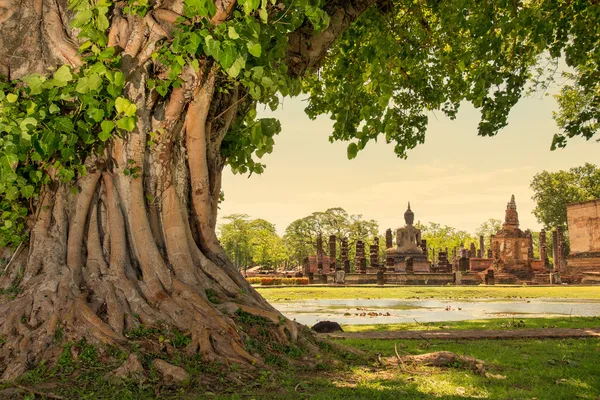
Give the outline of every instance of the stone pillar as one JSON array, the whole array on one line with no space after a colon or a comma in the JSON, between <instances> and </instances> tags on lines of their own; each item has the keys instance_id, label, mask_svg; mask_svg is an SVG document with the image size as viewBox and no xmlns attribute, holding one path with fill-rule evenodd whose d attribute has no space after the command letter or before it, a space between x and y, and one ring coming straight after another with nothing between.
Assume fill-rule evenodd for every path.
<instances>
[{"instance_id":1,"label":"stone pillar","mask_svg":"<svg viewBox=\"0 0 600 400\"><path fill-rule=\"evenodd\" d=\"M488 248L487 253L487 258L490 259L492 258L492 249L490 248Z\"/></svg>"},{"instance_id":2,"label":"stone pillar","mask_svg":"<svg viewBox=\"0 0 600 400\"><path fill-rule=\"evenodd\" d=\"M560 272L564 269L564 264L566 249L565 250L564 236L563 229L560 225L557 229L558 251L558 266Z\"/></svg>"},{"instance_id":3,"label":"stone pillar","mask_svg":"<svg viewBox=\"0 0 600 400\"><path fill-rule=\"evenodd\" d=\"M375 244L369 246L370 260L370 267L373 268L379 268L378 257L379 244L378 243L378 238L375 238Z\"/></svg>"},{"instance_id":4,"label":"stone pillar","mask_svg":"<svg viewBox=\"0 0 600 400\"><path fill-rule=\"evenodd\" d=\"M363 242L359 240L356 244L356 258L355 262L357 271L360 271L360 273L366 273L366 262L364 244Z\"/></svg>"},{"instance_id":5,"label":"stone pillar","mask_svg":"<svg viewBox=\"0 0 600 400\"><path fill-rule=\"evenodd\" d=\"M477 253L476 248L474 243L471 243L470 248L470 254L469 258L475 258L477 257Z\"/></svg>"},{"instance_id":6,"label":"stone pillar","mask_svg":"<svg viewBox=\"0 0 600 400\"><path fill-rule=\"evenodd\" d=\"M350 272L350 263L348 257L348 239L344 237L342 240L342 247L341 252L343 268L346 274Z\"/></svg>"},{"instance_id":7,"label":"stone pillar","mask_svg":"<svg viewBox=\"0 0 600 400\"><path fill-rule=\"evenodd\" d=\"M329 255L330 267L330 271L335 271L341 269L337 262L336 251L336 236L332 234L329 238Z\"/></svg>"},{"instance_id":8,"label":"stone pillar","mask_svg":"<svg viewBox=\"0 0 600 400\"><path fill-rule=\"evenodd\" d=\"M393 247L392 229L387 229L386 232L386 249L389 249Z\"/></svg>"},{"instance_id":9,"label":"stone pillar","mask_svg":"<svg viewBox=\"0 0 600 400\"><path fill-rule=\"evenodd\" d=\"M553 256L554 270L555 272L559 272L558 257L559 259L558 250L558 234L556 230L552 230L552 252Z\"/></svg>"},{"instance_id":10,"label":"stone pillar","mask_svg":"<svg viewBox=\"0 0 600 400\"><path fill-rule=\"evenodd\" d=\"M533 240L532 235L530 232L528 235L529 240L528 253L528 261L530 262L534 260L534 255Z\"/></svg>"},{"instance_id":11,"label":"stone pillar","mask_svg":"<svg viewBox=\"0 0 600 400\"><path fill-rule=\"evenodd\" d=\"M320 276L323 272L323 258L322 235L318 234L316 239L317 245L317 272Z\"/></svg>"},{"instance_id":12,"label":"stone pillar","mask_svg":"<svg viewBox=\"0 0 600 400\"><path fill-rule=\"evenodd\" d=\"M483 235L480 235L479 241L480 246L479 253L479 258L485 258L484 238Z\"/></svg>"},{"instance_id":13,"label":"stone pillar","mask_svg":"<svg viewBox=\"0 0 600 400\"><path fill-rule=\"evenodd\" d=\"M423 254L427 254L428 251L427 244L426 240L422 239L424 240L421 240L420 246L421 250L422 248Z\"/></svg>"},{"instance_id":14,"label":"stone pillar","mask_svg":"<svg viewBox=\"0 0 600 400\"><path fill-rule=\"evenodd\" d=\"M540 259L543 263L543 266L546 267L550 264L549 263L547 252L546 231L542 229L539 236L540 255Z\"/></svg>"}]
</instances>

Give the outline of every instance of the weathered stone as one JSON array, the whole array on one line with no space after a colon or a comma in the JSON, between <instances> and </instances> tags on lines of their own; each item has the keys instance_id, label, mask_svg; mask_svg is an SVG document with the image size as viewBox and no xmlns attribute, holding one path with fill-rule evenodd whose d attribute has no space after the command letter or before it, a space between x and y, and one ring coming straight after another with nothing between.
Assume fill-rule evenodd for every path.
<instances>
[{"instance_id":1,"label":"weathered stone","mask_svg":"<svg viewBox=\"0 0 600 400\"><path fill-rule=\"evenodd\" d=\"M331 321L320 321L311 328L314 331L318 333L324 333L343 332L343 330L339 323Z\"/></svg>"},{"instance_id":2,"label":"weathered stone","mask_svg":"<svg viewBox=\"0 0 600 400\"><path fill-rule=\"evenodd\" d=\"M335 271L341 269L341 268L337 262L337 255L336 236L334 235L330 235L329 240L329 261L330 271Z\"/></svg>"},{"instance_id":3,"label":"weathered stone","mask_svg":"<svg viewBox=\"0 0 600 400\"><path fill-rule=\"evenodd\" d=\"M532 279L533 275L533 270L531 264L534 261L531 253L532 243L532 238L530 234L519 229L519 223L516 202L513 194L505 212L505 220L500 230L495 234L491 236L491 241L492 255L497 272L503 276L507 276L515 282Z\"/></svg>"},{"instance_id":4,"label":"weathered stone","mask_svg":"<svg viewBox=\"0 0 600 400\"><path fill-rule=\"evenodd\" d=\"M485 258L484 240L484 239L483 235L480 235L479 239L480 245L479 254L479 258Z\"/></svg>"},{"instance_id":5,"label":"weathered stone","mask_svg":"<svg viewBox=\"0 0 600 400\"><path fill-rule=\"evenodd\" d=\"M539 236L540 255L540 259L543 263L544 268L545 267L549 266L549 261L547 253L547 245L546 230L542 229Z\"/></svg>"},{"instance_id":6,"label":"weathered stone","mask_svg":"<svg viewBox=\"0 0 600 400\"><path fill-rule=\"evenodd\" d=\"M341 253L342 258L343 268L345 273L350 273L350 263L348 257L348 240L345 236L342 240L342 255Z\"/></svg>"},{"instance_id":7,"label":"weathered stone","mask_svg":"<svg viewBox=\"0 0 600 400\"><path fill-rule=\"evenodd\" d=\"M334 283L339 284L344 284L345 282L345 271L341 270L339 270L335 272L334 279Z\"/></svg>"},{"instance_id":8,"label":"weathered stone","mask_svg":"<svg viewBox=\"0 0 600 400\"><path fill-rule=\"evenodd\" d=\"M386 232L386 249L389 249L393 247L392 229L387 229Z\"/></svg>"},{"instance_id":9,"label":"weathered stone","mask_svg":"<svg viewBox=\"0 0 600 400\"><path fill-rule=\"evenodd\" d=\"M319 233L317 236L316 242L317 248L317 262L318 268L317 272L319 275L323 273L323 250L322 235Z\"/></svg>"}]
</instances>

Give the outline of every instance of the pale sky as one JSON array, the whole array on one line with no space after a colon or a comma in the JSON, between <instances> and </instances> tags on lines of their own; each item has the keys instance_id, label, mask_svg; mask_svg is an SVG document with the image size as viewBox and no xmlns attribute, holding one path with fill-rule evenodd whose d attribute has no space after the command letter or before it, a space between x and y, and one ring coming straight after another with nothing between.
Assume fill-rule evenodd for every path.
<instances>
[{"instance_id":1,"label":"pale sky","mask_svg":"<svg viewBox=\"0 0 600 400\"><path fill-rule=\"evenodd\" d=\"M347 142L329 143L332 122L326 115L312 122L304 113L306 102L301 98L287 99L277 112L264 111L259 115L277 117L282 123L282 132L276 138L273 154L263 156L262 162L268 166L262 175L245 176L233 175L227 167L223 177L224 203L220 204L219 222L223 222L222 217L234 213L248 214L253 218L262 218L274 223L280 235L292 221L331 207L341 207L351 214L362 214L363 218L377 220L381 232L404 225L403 215L409 200L415 215L415 221L440 223L473 233L480 224L490 218L502 219L511 194L515 194L521 229L541 229L532 212L534 206L529 185L535 173L545 170L555 171L581 165L588 161L597 165L600 143L573 138L565 149L550 151L551 140L557 129L551 113L557 105L552 97L522 99L511 113L508 126L495 137L479 137L476 130L479 119L478 111L465 104L454 121L449 120L440 111L430 117L426 142L408 153L408 160L398 159L393 152L393 144L371 143L352 160L347 160Z\"/></svg>"}]
</instances>

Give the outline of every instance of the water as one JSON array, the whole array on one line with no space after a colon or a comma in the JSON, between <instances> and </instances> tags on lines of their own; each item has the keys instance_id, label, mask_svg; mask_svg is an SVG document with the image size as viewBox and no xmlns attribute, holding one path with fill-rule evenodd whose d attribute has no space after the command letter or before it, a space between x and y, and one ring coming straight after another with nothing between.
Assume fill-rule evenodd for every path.
<instances>
[{"instance_id":1,"label":"water","mask_svg":"<svg viewBox=\"0 0 600 400\"><path fill-rule=\"evenodd\" d=\"M403 323L419 321L419 323L514 317L518 318L531 317L574 316L600 316L600 301L595 301L576 299L535 299L529 300L523 299L502 301L476 300L468 301L446 300L405 300L383 299L338 299L334 300L319 300L288 302L279 302L271 303L286 316L303 324L311 326L317 322L326 320L350 325Z\"/></svg>"}]
</instances>

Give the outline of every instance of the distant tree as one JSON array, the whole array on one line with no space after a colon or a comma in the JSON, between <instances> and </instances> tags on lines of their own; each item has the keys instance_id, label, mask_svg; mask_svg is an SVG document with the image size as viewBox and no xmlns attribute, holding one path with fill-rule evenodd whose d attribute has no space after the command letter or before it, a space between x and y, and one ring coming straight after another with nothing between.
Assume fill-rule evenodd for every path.
<instances>
[{"instance_id":1,"label":"distant tree","mask_svg":"<svg viewBox=\"0 0 600 400\"><path fill-rule=\"evenodd\" d=\"M486 241L489 240L490 235L496 234L500 230L502 226L502 221L498 219L490 218L479 226L475 232L477 237L483 236Z\"/></svg>"},{"instance_id":2,"label":"distant tree","mask_svg":"<svg viewBox=\"0 0 600 400\"><path fill-rule=\"evenodd\" d=\"M426 225L419 222L415 226L422 230L422 239L426 239L428 249L436 249L436 253L448 247L450 254L453 247L459 247L461 243L467 248L469 248L471 243L475 243L479 248L478 239L467 232L463 230L458 230L452 227L433 222L430 222Z\"/></svg>"},{"instance_id":3,"label":"distant tree","mask_svg":"<svg viewBox=\"0 0 600 400\"><path fill-rule=\"evenodd\" d=\"M223 224L219 227L219 238L224 250L230 259L240 271L245 271L251 263L252 257L252 251L250 229L250 217L245 214L232 214L223 218L231 222Z\"/></svg>"},{"instance_id":4,"label":"distant tree","mask_svg":"<svg viewBox=\"0 0 600 400\"><path fill-rule=\"evenodd\" d=\"M256 265L268 268L278 268L286 265L290 257L288 249L285 245L282 238L276 232L275 225L263 219L257 219L251 220L249 216L245 214L234 214L223 218L229 222L221 225L219 238L226 253L240 271L245 271L248 267Z\"/></svg>"},{"instance_id":5,"label":"distant tree","mask_svg":"<svg viewBox=\"0 0 600 400\"><path fill-rule=\"evenodd\" d=\"M560 226L566 229L567 223L567 204L594 199L600 197L600 169L594 164L587 163L582 166L572 168L567 171L562 170L555 172L542 171L534 176L530 186L534 193L533 199L536 203L533 213L539 222L547 229L551 229Z\"/></svg>"}]
</instances>

